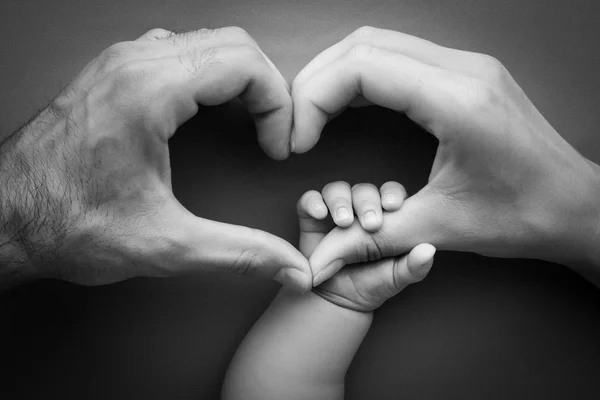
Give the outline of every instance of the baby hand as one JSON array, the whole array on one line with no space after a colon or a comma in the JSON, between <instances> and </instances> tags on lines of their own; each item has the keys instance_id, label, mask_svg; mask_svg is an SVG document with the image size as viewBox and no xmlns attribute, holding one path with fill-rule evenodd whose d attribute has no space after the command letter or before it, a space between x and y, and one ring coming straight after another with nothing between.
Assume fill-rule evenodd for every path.
<instances>
[{"instance_id":1,"label":"baby hand","mask_svg":"<svg viewBox=\"0 0 600 400\"><path fill-rule=\"evenodd\" d=\"M306 192L297 203L300 229L300 250L308 259L320 241L336 226L344 228L351 226L356 215L362 228L370 232L376 231L381 227L385 211L396 211L401 207L406 195L405 189L398 182L387 182L378 190L373 184L359 184L352 187L346 182L334 182L325 186L321 193L314 190ZM397 294L410 284L420 281L427 275L432 265L435 248L429 244L419 244L404 256L380 259L376 261L346 266L331 278L313 289L315 293L338 306L364 312L370 312L377 308L387 300ZM356 252L367 251L357 247Z\"/></svg>"}]
</instances>

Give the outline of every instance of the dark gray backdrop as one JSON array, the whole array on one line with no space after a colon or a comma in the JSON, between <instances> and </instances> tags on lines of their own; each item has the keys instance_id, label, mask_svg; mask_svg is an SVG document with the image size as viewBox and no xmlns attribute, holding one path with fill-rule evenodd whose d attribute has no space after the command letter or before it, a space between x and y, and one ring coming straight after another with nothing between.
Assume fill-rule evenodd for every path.
<instances>
[{"instance_id":1,"label":"dark gray backdrop","mask_svg":"<svg viewBox=\"0 0 600 400\"><path fill-rule=\"evenodd\" d=\"M250 32L289 81L316 54L364 24L404 31L449 46L492 54L505 64L536 105L565 138L590 159L600 163L599 113L600 55L598 48L600 6L593 0L565 2L535 0L471 1L287 1L46 1L4 0L0 6L0 108L2 135L10 133L47 102L94 56L113 42L135 38L152 27L187 29L240 25ZM349 372L347 398L503 399L508 398L598 398L600 394L600 291L565 268L543 262L490 259L462 253L439 253L432 273L424 283L410 288L382 307ZM0 398L118 399L216 399L223 375L237 345L279 288L275 283L215 273L210 275L162 280L138 279L106 287L86 288L59 282L37 282L0 294ZM258 150L251 121L241 107L234 104L201 110L198 116L181 128L171 143L174 189L178 198L198 216L261 228L297 244L295 201L304 191L341 178L350 182L399 180L413 193L425 184L437 142L400 115L377 108L347 112L326 128L321 143L310 153L278 163L268 159Z\"/></svg>"}]
</instances>

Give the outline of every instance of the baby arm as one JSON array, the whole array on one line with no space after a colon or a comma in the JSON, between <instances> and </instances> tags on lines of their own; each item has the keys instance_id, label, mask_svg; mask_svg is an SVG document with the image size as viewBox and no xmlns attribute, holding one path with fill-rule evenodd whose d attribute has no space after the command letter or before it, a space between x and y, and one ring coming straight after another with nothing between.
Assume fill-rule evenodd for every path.
<instances>
[{"instance_id":1,"label":"baby arm","mask_svg":"<svg viewBox=\"0 0 600 400\"><path fill-rule=\"evenodd\" d=\"M431 245L423 244L416 247L406 256L369 263L347 266L313 291L302 295L283 288L269 307L249 332L238 349L229 367L223 386L224 400L245 399L342 399L344 395L344 376L372 321L372 311L407 286L424 278L431 266L435 250ZM307 258L327 233L335 226L348 227L354 223L355 212L362 227L372 231L377 230L381 225L383 217L382 206L387 212L399 209L405 196L404 189L397 183L385 183L379 192L373 185L358 185L351 189L346 183L336 182L325 187L322 193L310 190L297 202L300 221L300 249ZM330 212L333 218L327 218Z\"/></svg>"},{"instance_id":2,"label":"baby arm","mask_svg":"<svg viewBox=\"0 0 600 400\"><path fill-rule=\"evenodd\" d=\"M346 371L371 324L372 313L364 313L343 308L331 303L311 291L304 295L297 295L293 292L282 289L269 307L249 332L238 349L229 367L223 387L223 400L244 399L342 399L344 391L344 378Z\"/></svg>"}]
</instances>

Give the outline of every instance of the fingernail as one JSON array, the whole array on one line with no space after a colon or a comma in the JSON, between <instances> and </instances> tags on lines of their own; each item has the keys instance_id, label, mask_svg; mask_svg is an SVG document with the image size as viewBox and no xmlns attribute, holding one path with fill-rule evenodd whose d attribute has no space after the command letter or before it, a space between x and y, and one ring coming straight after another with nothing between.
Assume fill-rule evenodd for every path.
<instances>
[{"instance_id":1,"label":"fingernail","mask_svg":"<svg viewBox=\"0 0 600 400\"><path fill-rule=\"evenodd\" d=\"M377 222L377 216L375 212L373 211L367 211L364 215L364 220L365 224L370 225L375 225Z\"/></svg>"},{"instance_id":2,"label":"fingernail","mask_svg":"<svg viewBox=\"0 0 600 400\"><path fill-rule=\"evenodd\" d=\"M434 258L433 260L433 256L435 253L435 249L430 258L427 259L422 263L417 266L416 265L415 271L412 271L413 275L414 275L420 278L426 276L429 272L433 264Z\"/></svg>"},{"instance_id":3,"label":"fingernail","mask_svg":"<svg viewBox=\"0 0 600 400\"><path fill-rule=\"evenodd\" d=\"M387 194L384 198L384 202L387 204L394 204L396 201L396 196L393 194Z\"/></svg>"},{"instance_id":4,"label":"fingernail","mask_svg":"<svg viewBox=\"0 0 600 400\"><path fill-rule=\"evenodd\" d=\"M328 274L331 270L336 271L342 268L345 264L343 259L337 259L332 261L319 272L314 276L313 283L313 288L319 285L329 278Z\"/></svg>"},{"instance_id":5,"label":"fingernail","mask_svg":"<svg viewBox=\"0 0 600 400\"><path fill-rule=\"evenodd\" d=\"M312 286L310 278L307 274L303 272L296 269L290 268L281 268L274 277L274 280L286 287L288 287L301 293L307 292Z\"/></svg>"},{"instance_id":6,"label":"fingernail","mask_svg":"<svg viewBox=\"0 0 600 400\"><path fill-rule=\"evenodd\" d=\"M341 207L336 210L336 219L339 220L345 220L343 219L349 218L350 214L348 209L345 207Z\"/></svg>"},{"instance_id":7,"label":"fingernail","mask_svg":"<svg viewBox=\"0 0 600 400\"><path fill-rule=\"evenodd\" d=\"M316 216L321 217L325 217L327 214L327 207L322 204L315 204L313 207L313 211Z\"/></svg>"}]
</instances>

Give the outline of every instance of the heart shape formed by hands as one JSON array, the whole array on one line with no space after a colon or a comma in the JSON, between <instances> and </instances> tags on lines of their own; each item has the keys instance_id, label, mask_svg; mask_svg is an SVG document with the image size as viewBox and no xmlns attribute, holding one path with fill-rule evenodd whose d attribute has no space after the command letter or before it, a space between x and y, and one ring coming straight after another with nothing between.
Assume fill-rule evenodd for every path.
<instances>
[{"instance_id":1,"label":"heart shape formed by hands","mask_svg":"<svg viewBox=\"0 0 600 400\"><path fill-rule=\"evenodd\" d=\"M431 243L440 249L471 251L494 256L535 257L577 266L598 262L597 238L600 218L596 199L600 197L599 169L563 140L531 103L503 66L493 57L447 48L406 34L368 27L361 28L313 59L296 77L291 88L253 39L240 27L177 34L161 29L151 30L136 40L113 45L92 61L38 117L10 138L0 147L0 187L12 189L2 199L2 262L19 264L22 277L51 276L86 284L104 284L136 276L165 276L183 272L220 268L272 278L300 290L307 290L334 275L343 265L403 254L419 243ZM179 126L198 112L198 105L219 105L238 96L243 101L255 121L259 144L270 157L279 160L312 149L326 123L348 107L377 105L403 113L440 140L428 183L399 210L384 214L382 230L370 234L358 225L333 229L311 255L310 262L288 242L263 231L201 219L184 208L173 195L167 142Z\"/></svg>"}]
</instances>

